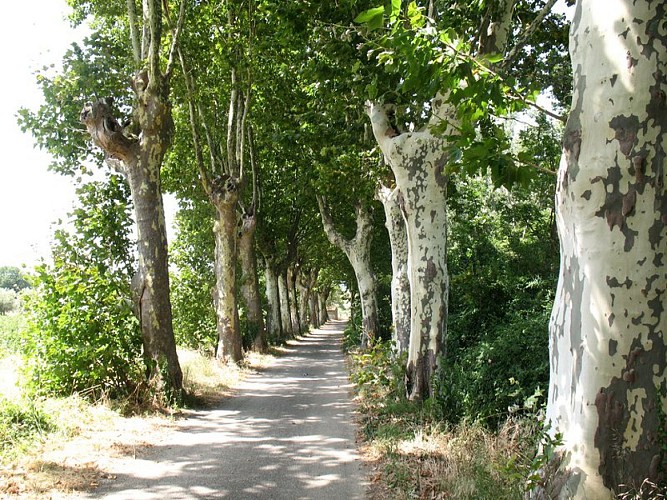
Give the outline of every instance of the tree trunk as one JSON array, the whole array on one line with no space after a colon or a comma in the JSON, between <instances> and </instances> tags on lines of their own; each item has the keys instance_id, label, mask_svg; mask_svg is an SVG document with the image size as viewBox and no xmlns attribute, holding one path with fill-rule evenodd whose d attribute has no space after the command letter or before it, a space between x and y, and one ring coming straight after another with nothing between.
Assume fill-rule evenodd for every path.
<instances>
[{"instance_id":1,"label":"tree trunk","mask_svg":"<svg viewBox=\"0 0 667 500\"><path fill-rule=\"evenodd\" d=\"M211 202L216 208L217 219L214 224L215 244L215 273L216 277L215 302L217 317L217 327L218 341L216 351L216 358L222 362L239 362L243 359L242 346L242 341L238 318L236 272L237 258L237 237L236 233L237 225L236 205L238 198L238 183L234 177L224 175L213 180L210 198Z\"/></svg>"},{"instance_id":2,"label":"tree trunk","mask_svg":"<svg viewBox=\"0 0 667 500\"><path fill-rule=\"evenodd\" d=\"M358 205L356 209L356 233L353 239L347 240L335 229L331 216L322 198L318 196L318 202L325 232L330 242L344 252L353 268L360 295L362 315L362 330L361 347L365 348L372 344L378 331L378 307L375 276L372 268L371 257L372 223L371 212Z\"/></svg>"},{"instance_id":3,"label":"tree trunk","mask_svg":"<svg viewBox=\"0 0 667 500\"><path fill-rule=\"evenodd\" d=\"M134 114L143 132L140 139L127 137L113 115L110 103L100 100L85 106L81 114L81 120L86 126L94 142L107 153L109 161L127 177L134 206L137 231L138 270L132 284L135 307L140 323L149 381L162 390L179 393L182 389L182 374L177 355L173 331L171 304L169 294L168 256L165 221L160 182L160 169L165 154L169 146L173 124L171 120L171 108L167 100L165 89L160 86L151 86L146 83L147 75L141 71L134 80L139 104ZM162 372L168 373L168 380L162 380Z\"/></svg>"},{"instance_id":4,"label":"tree trunk","mask_svg":"<svg viewBox=\"0 0 667 500\"><path fill-rule=\"evenodd\" d=\"M267 330L269 338L273 343L282 337L281 312L280 300L278 288L278 276L276 270L275 263L272 258L268 258L264 256L265 266L265 273L266 293L268 305L267 324Z\"/></svg>"},{"instance_id":5,"label":"tree trunk","mask_svg":"<svg viewBox=\"0 0 667 500\"><path fill-rule=\"evenodd\" d=\"M289 302L289 309L293 335L297 335L301 333L301 324L299 314L299 298L296 285L298 273L294 266L290 266L287 271L288 287L288 294L291 300Z\"/></svg>"},{"instance_id":6,"label":"tree trunk","mask_svg":"<svg viewBox=\"0 0 667 500\"><path fill-rule=\"evenodd\" d=\"M310 318L310 325L314 328L318 328L322 325L319 318L318 299L318 295L315 290L311 290L309 298Z\"/></svg>"},{"instance_id":7,"label":"tree trunk","mask_svg":"<svg viewBox=\"0 0 667 500\"><path fill-rule=\"evenodd\" d=\"M299 302L299 314L300 324L304 333L308 330L307 326L309 322L308 318L309 314L310 297L311 293L310 280L310 273L299 273L296 284L297 286L300 299Z\"/></svg>"},{"instance_id":8,"label":"tree trunk","mask_svg":"<svg viewBox=\"0 0 667 500\"><path fill-rule=\"evenodd\" d=\"M293 337L294 333L291 320L289 302L290 304L290 299L288 291L287 272L286 270L278 275L278 284L280 308L281 326L284 339Z\"/></svg>"},{"instance_id":9,"label":"tree trunk","mask_svg":"<svg viewBox=\"0 0 667 500\"><path fill-rule=\"evenodd\" d=\"M443 172L446 156L443 140L433 135L428 126L424 131L395 135L384 106L371 104L368 110L376 139L395 176L398 190L404 194L401 206L406 225L408 248L408 275L410 284L411 320L406 379L407 391L410 399L423 399L433 395L432 379L444 350L447 320L448 280L446 261L447 237L446 195L447 191L447 179ZM432 104L433 114L430 125L455 114L439 94ZM444 135L455 133L450 125Z\"/></svg>"},{"instance_id":10,"label":"tree trunk","mask_svg":"<svg viewBox=\"0 0 667 500\"><path fill-rule=\"evenodd\" d=\"M408 350L410 335L410 285L408 275L408 245L405 224L401 210L402 196L397 188L392 189L382 186L378 189L377 198L383 203L386 219L385 223L389 235L392 257L392 276L391 287L392 309L392 339L395 344L398 357Z\"/></svg>"},{"instance_id":11,"label":"tree trunk","mask_svg":"<svg viewBox=\"0 0 667 500\"><path fill-rule=\"evenodd\" d=\"M667 275L664 259L667 248L666 140L667 136L667 31L663 22L667 17L666 2L589 0L578 1L570 35L570 48L574 77L573 104L564 134L563 155L559 171L556 200L561 256L560 276L550 324L551 377L546 411L551 433L562 432L563 440L558 461L551 465L546 487L532 493L538 499L550 494L562 498L607 498L626 489L639 488L645 478L654 482L665 481L665 423L667 384L665 333L667 329L665 306Z\"/></svg>"},{"instance_id":12,"label":"tree trunk","mask_svg":"<svg viewBox=\"0 0 667 500\"><path fill-rule=\"evenodd\" d=\"M327 302L331 291L331 287L324 287L318 294L319 315L320 325L325 324L330 319L327 312Z\"/></svg>"},{"instance_id":13,"label":"tree trunk","mask_svg":"<svg viewBox=\"0 0 667 500\"><path fill-rule=\"evenodd\" d=\"M266 352L267 346L266 334L260 298L257 265L257 258L254 241L254 237L256 226L256 218L255 214L244 213L242 216L238 242L239 248L239 258L242 272L241 283L241 294L244 299L247 311L247 321L249 329L253 332L253 349L259 352Z\"/></svg>"}]
</instances>

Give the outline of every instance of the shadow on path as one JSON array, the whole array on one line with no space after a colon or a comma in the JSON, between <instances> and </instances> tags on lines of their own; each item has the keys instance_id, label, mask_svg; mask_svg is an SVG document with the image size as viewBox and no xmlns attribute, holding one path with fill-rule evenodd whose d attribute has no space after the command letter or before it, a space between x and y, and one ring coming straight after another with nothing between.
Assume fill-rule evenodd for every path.
<instances>
[{"instance_id":1,"label":"shadow on path","mask_svg":"<svg viewBox=\"0 0 667 500\"><path fill-rule=\"evenodd\" d=\"M134 460L128 460L128 470L110 471L117 479L104 482L98 490L87 494L87 498L150 499L220 498L313 499L364 499L363 475L355 444L355 429L349 383L341 347L342 331L346 323L333 321L289 345L287 353L266 370L248 377L239 388L237 396L224 400L217 409L197 412L191 417L179 422L175 430Z\"/></svg>"}]
</instances>

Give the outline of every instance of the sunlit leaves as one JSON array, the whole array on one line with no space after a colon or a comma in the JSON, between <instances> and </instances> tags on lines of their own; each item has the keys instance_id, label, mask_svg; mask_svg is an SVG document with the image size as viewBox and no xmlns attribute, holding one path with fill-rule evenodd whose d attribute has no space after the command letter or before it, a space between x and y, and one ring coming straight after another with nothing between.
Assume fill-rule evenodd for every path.
<instances>
[{"instance_id":1,"label":"sunlit leaves","mask_svg":"<svg viewBox=\"0 0 667 500\"><path fill-rule=\"evenodd\" d=\"M38 265L34 279L35 292L29 296L28 311L31 327L26 350L30 365L32 382L39 392L67 394L77 391L91 391L99 396L102 392L117 395L128 395L142 378L141 343L138 322L133 312L129 284L134 271L131 237L127 187L119 176L109 176L105 182L93 182L78 188L79 204L72 213L70 222L73 231L63 226L56 231L52 248L53 263Z\"/></svg>"}]
</instances>

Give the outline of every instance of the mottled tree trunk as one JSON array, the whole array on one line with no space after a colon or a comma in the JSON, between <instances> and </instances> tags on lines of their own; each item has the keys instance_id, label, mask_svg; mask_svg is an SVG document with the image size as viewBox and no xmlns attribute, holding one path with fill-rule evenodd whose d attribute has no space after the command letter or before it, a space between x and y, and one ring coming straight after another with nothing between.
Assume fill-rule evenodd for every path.
<instances>
[{"instance_id":1,"label":"mottled tree trunk","mask_svg":"<svg viewBox=\"0 0 667 500\"><path fill-rule=\"evenodd\" d=\"M319 317L318 299L318 295L316 291L312 290L309 297L310 321L310 325L314 328L318 328L321 324Z\"/></svg>"},{"instance_id":2,"label":"mottled tree trunk","mask_svg":"<svg viewBox=\"0 0 667 500\"><path fill-rule=\"evenodd\" d=\"M327 302L331 291L331 287L324 287L318 294L319 315L320 325L325 324L330 319L328 315L327 308Z\"/></svg>"},{"instance_id":3,"label":"mottled tree trunk","mask_svg":"<svg viewBox=\"0 0 667 500\"><path fill-rule=\"evenodd\" d=\"M372 217L369 211L360 206L356 207L356 233L354 238L347 240L335 229L332 219L323 199L318 197L319 206L325 232L330 242L344 252L353 268L359 291L362 314L362 330L361 347L365 348L372 344L378 331L378 307L375 275L372 269L371 254L372 228Z\"/></svg>"},{"instance_id":4,"label":"mottled tree trunk","mask_svg":"<svg viewBox=\"0 0 667 500\"><path fill-rule=\"evenodd\" d=\"M266 293L268 305L267 318L267 331L270 340L274 342L282 337L282 330L280 308L280 300L278 288L278 277L274 261L269 257L265 257L265 273Z\"/></svg>"},{"instance_id":5,"label":"mottled tree trunk","mask_svg":"<svg viewBox=\"0 0 667 500\"><path fill-rule=\"evenodd\" d=\"M309 323L309 309L311 291L310 282L310 277L309 273L305 273L300 272L297 278L296 284L298 289L299 299L299 318L302 329L302 333L305 333L308 329L307 327Z\"/></svg>"},{"instance_id":6,"label":"mottled tree trunk","mask_svg":"<svg viewBox=\"0 0 667 500\"><path fill-rule=\"evenodd\" d=\"M302 333L299 312L299 300L300 298L297 292L297 287L296 285L298 277L298 273L294 266L289 266L287 274L288 294L290 299L289 304L289 309L293 335L296 335Z\"/></svg>"},{"instance_id":7,"label":"mottled tree trunk","mask_svg":"<svg viewBox=\"0 0 667 500\"><path fill-rule=\"evenodd\" d=\"M410 335L410 284L408 276L408 245L406 228L401 210L402 196L397 188L390 189L384 186L380 186L377 193L377 197L383 204L386 220L385 224L389 235L392 257L392 278L391 287L392 309L392 338L396 347L396 351L399 356L408 350Z\"/></svg>"},{"instance_id":8,"label":"mottled tree trunk","mask_svg":"<svg viewBox=\"0 0 667 500\"><path fill-rule=\"evenodd\" d=\"M168 391L180 392L182 388L182 374L177 356L172 323L172 312L169 294L168 257L165 221L160 182L160 169L165 154L170 144L172 131L171 108L167 98L167 89L155 82L149 85L147 72L140 72L135 78L135 88L139 105L135 111L135 118L143 132L140 139L127 137L113 115L110 105L102 100L85 106L81 114L81 120L86 126L94 142L108 154L110 162L127 177L134 206L137 231L138 270L132 284L135 307L140 321L148 379L159 386L164 383ZM163 371L168 373L168 380L162 380Z\"/></svg>"},{"instance_id":9,"label":"mottled tree trunk","mask_svg":"<svg viewBox=\"0 0 667 500\"><path fill-rule=\"evenodd\" d=\"M236 267L237 263L237 224L236 205L238 198L238 181L233 177L226 175L213 179L210 200L216 209L217 219L214 224L215 246L215 264L216 286L214 293L217 318L217 327L218 341L216 351L216 358L223 362L239 362L243 359L242 346L242 341L238 318L237 299Z\"/></svg>"},{"instance_id":10,"label":"mottled tree trunk","mask_svg":"<svg viewBox=\"0 0 667 500\"><path fill-rule=\"evenodd\" d=\"M288 289L287 271L285 270L278 275L278 284L280 308L281 327L282 327L283 338L290 338L294 336L294 332L292 328L292 324L290 312L290 299Z\"/></svg>"},{"instance_id":11,"label":"mottled tree trunk","mask_svg":"<svg viewBox=\"0 0 667 500\"><path fill-rule=\"evenodd\" d=\"M239 231L238 246L240 266L242 272L240 289L247 311L246 316L248 327L253 334L253 349L259 352L265 352L267 348L266 332L260 299L256 251L254 241L254 237L256 226L256 216L247 212L242 215Z\"/></svg>"},{"instance_id":12,"label":"mottled tree trunk","mask_svg":"<svg viewBox=\"0 0 667 500\"><path fill-rule=\"evenodd\" d=\"M608 498L624 489L638 488L644 480L665 481L665 422L667 385L666 312L667 269L664 260L667 249L667 196L665 189L667 166L667 26L667 3L646 0L622 1L590 0L578 1L570 35L570 48L574 77L574 92L571 112L564 133L563 154L558 177L556 202L561 251L560 276L550 326L551 376L546 414L552 432L561 431L564 442L557 461L545 472L546 487L533 492L534 498Z\"/></svg>"},{"instance_id":13,"label":"mottled tree trunk","mask_svg":"<svg viewBox=\"0 0 667 500\"><path fill-rule=\"evenodd\" d=\"M410 399L423 399L432 395L431 383L439 361L444 352L447 320L448 278L446 261L447 239L446 193L447 179L444 174L444 166L446 158L445 146L441 137L432 135L430 125L423 131L395 135L384 106L371 104L368 110L376 139L394 173L398 190L404 194L401 208L406 225L408 249L408 275L410 284L411 320L406 379L406 385ZM431 125L454 115L453 111L439 94L434 101ZM454 133L449 125L446 134Z\"/></svg>"}]
</instances>

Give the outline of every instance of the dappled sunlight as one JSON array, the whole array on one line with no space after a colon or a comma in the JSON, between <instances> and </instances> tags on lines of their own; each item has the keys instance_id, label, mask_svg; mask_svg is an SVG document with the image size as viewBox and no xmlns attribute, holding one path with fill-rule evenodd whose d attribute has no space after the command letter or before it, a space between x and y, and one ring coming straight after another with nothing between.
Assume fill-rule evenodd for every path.
<instances>
[{"instance_id":1,"label":"dappled sunlight","mask_svg":"<svg viewBox=\"0 0 667 500\"><path fill-rule=\"evenodd\" d=\"M343 354L340 349L341 326L327 327L292 342L287 353L279 358L263 373L249 375L238 388L238 395L224 401L214 410L193 412L189 418L177 423L174 431L152 446L139 451L135 460L110 464L108 471L117 479L106 481L92 496L102 494L108 498L196 498L200 497L259 498L362 498L360 463L355 444L354 407L350 400L351 385L347 379Z\"/></svg>"}]
</instances>

